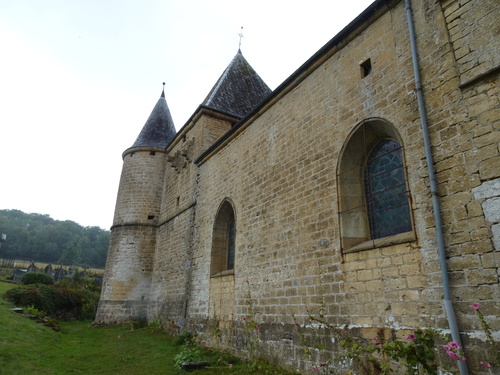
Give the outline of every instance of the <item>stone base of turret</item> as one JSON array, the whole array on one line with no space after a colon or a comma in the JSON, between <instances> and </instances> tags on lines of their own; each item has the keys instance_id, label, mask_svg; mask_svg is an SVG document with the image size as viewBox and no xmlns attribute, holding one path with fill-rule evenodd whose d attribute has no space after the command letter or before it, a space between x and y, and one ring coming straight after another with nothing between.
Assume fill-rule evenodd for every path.
<instances>
[{"instance_id":1,"label":"stone base of turret","mask_svg":"<svg viewBox=\"0 0 500 375\"><path fill-rule=\"evenodd\" d=\"M95 320L95 325L123 325L132 323L138 321L147 321L147 301L141 300L101 300L99 302Z\"/></svg>"}]
</instances>

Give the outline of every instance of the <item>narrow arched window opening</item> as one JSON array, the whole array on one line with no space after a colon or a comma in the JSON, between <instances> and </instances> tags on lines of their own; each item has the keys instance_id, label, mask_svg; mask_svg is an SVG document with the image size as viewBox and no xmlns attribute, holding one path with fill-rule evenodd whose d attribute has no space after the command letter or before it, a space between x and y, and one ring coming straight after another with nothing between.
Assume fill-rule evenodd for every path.
<instances>
[{"instance_id":1,"label":"narrow arched window opening","mask_svg":"<svg viewBox=\"0 0 500 375\"><path fill-rule=\"evenodd\" d=\"M215 220L212 243L211 268L211 275L214 276L229 274L233 272L235 261L235 251L236 227L234 211L232 205L227 201L225 201L220 208Z\"/></svg>"}]
</instances>

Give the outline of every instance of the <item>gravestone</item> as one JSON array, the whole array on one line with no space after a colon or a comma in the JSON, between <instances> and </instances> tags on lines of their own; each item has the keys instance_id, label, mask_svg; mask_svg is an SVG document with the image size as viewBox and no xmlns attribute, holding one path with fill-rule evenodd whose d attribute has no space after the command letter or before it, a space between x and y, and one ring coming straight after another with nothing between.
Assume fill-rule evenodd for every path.
<instances>
[{"instance_id":1,"label":"gravestone","mask_svg":"<svg viewBox=\"0 0 500 375\"><path fill-rule=\"evenodd\" d=\"M27 272L27 270L18 269L14 269L13 277L13 281L18 282L20 282L22 278Z\"/></svg>"},{"instance_id":2,"label":"gravestone","mask_svg":"<svg viewBox=\"0 0 500 375\"><path fill-rule=\"evenodd\" d=\"M63 268L61 265L60 267L56 269L54 276L55 281L59 281L63 279L67 275L67 271L63 269Z\"/></svg>"},{"instance_id":3,"label":"gravestone","mask_svg":"<svg viewBox=\"0 0 500 375\"><path fill-rule=\"evenodd\" d=\"M37 268L35 264L34 260L32 260L29 267L28 266L27 272L36 272L37 270Z\"/></svg>"}]
</instances>

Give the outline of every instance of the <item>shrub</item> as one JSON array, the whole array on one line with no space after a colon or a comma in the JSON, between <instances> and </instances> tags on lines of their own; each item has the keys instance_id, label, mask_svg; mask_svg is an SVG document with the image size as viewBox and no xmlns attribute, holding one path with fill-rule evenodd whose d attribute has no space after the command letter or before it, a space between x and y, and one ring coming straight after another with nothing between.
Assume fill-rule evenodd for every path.
<instances>
[{"instance_id":1,"label":"shrub","mask_svg":"<svg viewBox=\"0 0 500 375\"><path fill-rule=\"evenodd\" d=\"M203 361L205 357L204 349L198 345L194 343L188 343L190 344L183 345L180 349L179 353L175 357L175 363L178 368L182 368L182 364L188 362L196 362Z\"/></svg>"},{"instance_id":2,"label":"shrub","mask_svg":"<svg viewBox=\"0 0 500 375\"><path fill-rule=\"evenodd\" d=\"M193 342L193 337L190 331L186 329L181 329L178 334L176 341L177 344L180 345L187 345Z\"/></svg>"},{"instance_id":3,"label":"shrub","mask_svg":"<svg viewBox=\"0 0 500 375\"><path fill-rule=\"evenodd\" d=\"M22 285L11 289L5 292L3 298L13 303L17 306L27 307L28 306L32 306L39 309L40 302L41 298L41 293L39 289L36 285L30 285L26 286Z\"/></svg>"},{"instance_id":4,"label":"shrub","mask_svg":"<svg viewBox=\"0 0 500 375\"><path fill-rule=\"evenodd\" d=\"M39 284L50 285L54 284L54 279L49 275L44 273L38 272L28 272L22 277L21 282L21 283L26 285L35 284Z\"/></svg>"},{"instance_id":5,"label":"shrub","mask_svg":"<svg viewBox=\"0 0 500 375\"><path fill-rule=\"evenodd\" d=\"M65 320L77 319L81 320L94 319L100 294L89 290L72 288L67 286L38 284L36 285L24 285L8 290L3 297L18 306L32 306L36 309L46 311L50 316Z\"/></svg>"}]
</instances>

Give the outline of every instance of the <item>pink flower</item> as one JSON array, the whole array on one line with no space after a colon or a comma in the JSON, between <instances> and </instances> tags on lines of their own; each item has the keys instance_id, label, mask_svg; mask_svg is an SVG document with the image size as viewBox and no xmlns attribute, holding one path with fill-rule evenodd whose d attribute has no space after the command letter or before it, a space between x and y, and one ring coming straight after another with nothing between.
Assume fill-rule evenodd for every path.
<instances>
[{"instance_id":1,"label":"pink flower","mask_svg":"<svg viewBox=\"0 0 500 375\"><path fill-rule=\"evenodd\" d=\"M490 368L492 367L491 364L488 363L483 361L480 361L480 364L486 368Z\"/></svg>"},{"instance_id":2,"label":"pink flower","mask_svg":"<svg viewBox=\"0 0 500 375\"><path fill-rule=\"evenodd\" d=\"M456 341L451 341L453 342L449 342L448 344L451 349L461 350L460 349L460 347Z\"/></svg>"},{"instance_id":3,"label":"pink flower","mask_svg":"<svg viewBox=\"0 0 500 375\"><path fill-rule=\"evenodd\" d=\"M246 321L246 317L244 317L243 320Z\"/></svg>"},{"instance_id":4,"label":"pink flower","mask_svg":"<svg viewBox=\"0 0 500 375\"><path fill-rule=\"evenodd\" d=\"M448 351L449 349L450 351L450 347L447 345L442 345L442 348Z\"/></svg>"},{"instance_id":5,"label":"pink flower","mask_svg":"<svg viewBox=\"0 0 500 375\"><path fill-rule=\"evenodd\" d=\"M406 337L408 338L406 339L410 340L414 340L416 339L416 335L413 333L412 333Z\"/></svg>"},{"instance_id":6,"label":"pink flower","mask_svg":"<svg viewBox=\"0 0 500 375\"><path fill-rule=\"evenodd\" d=\"M257 328L256 326L255 331L257 331L258 333L259 329L258 326Z\"/></svg>"},{"instance_id":7,"label":"pink flower","mask_svg":"<svg viewBox=\"0 0 500 375\"><path fill-rule=\"evenodd\" d=\"M376 346L378 349L382 349L382 346L383 345L379 344Z\"/></svg>"},{"instance_id":8,"label":"pink flower","mask_svg":"<svg viewBox=\"0 0 500 375\"><path fill-rule=\"evenodd\" d=\"M315 366L310 366L313 371L316 372L318 371L318 368Z\"/></svg>"},{"instance_id":9,"label":"pink flower","mask_svg":"<svg viewBox=\"0 0 500 375\"><path fill-rule=\"evenodd\" d=\"M459 359L458 355L454 352L450 350L448 350L447 353L451 358L455 360L459 360Z\"/></svg>"},{"instance_id":10,"label":"pink flower","mask_svg":"<svg viewBox=\"0 0 500 375\"><path fill-rule=\"evenodd\" d=\"M382 342L376 337L371 338L376 342L378 343Z\"/></svg>"},{"instance_id":11,"label":"pink flower","mask_svg":"<svg viewBox=\"0 0 500 375\"><path fill-rule=\"evenodd\" d=\"M229 364L229 365L230 370L233 366L233 364Z\"/></svg>"},{"instance_id":12,"label":"pink flower","mask_svg":"<svg viewBox=\"0 0 500 375\"><path fill-rule=\"evenodd\" d=\"M245 281L247 284L249 282L248 278L246 278Z\"/></svg>"},{"instance_id":13,"label":"pink flower","mask_svg":"<svg viewBox=\"0 0 500 375\"><path fill-rule=\"evenodd\" d=\"M471 308L474 310L478 310L480 307L480 305L476 303L475 303L471 305Z\"/></svg>"},{"instance_id":14,"label":"pink flower","mask_svg":"<svg viewBox=\"0 0 500 375\"><path fill-rule=\"evenodd\" d=\"M132 326L131 331L135 331L135 330Z\"/></svg>"}]
</instances>

